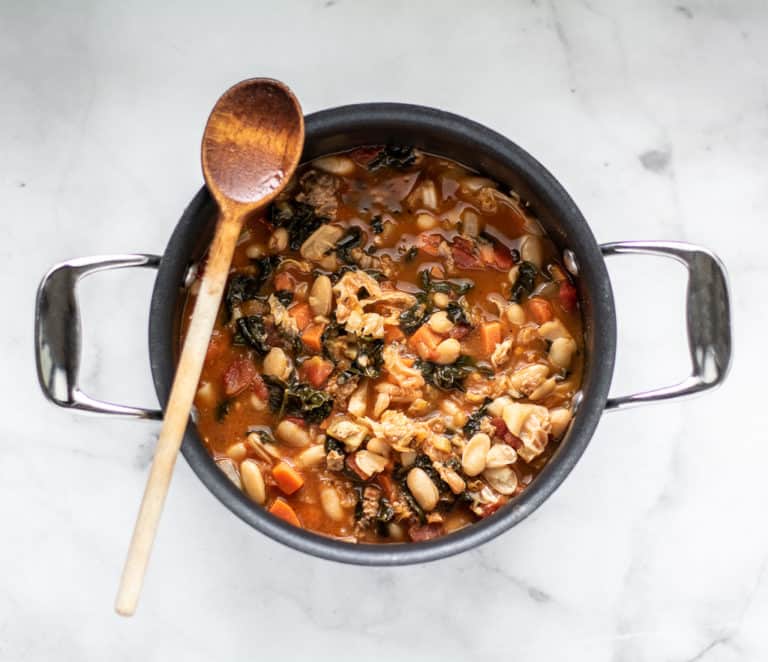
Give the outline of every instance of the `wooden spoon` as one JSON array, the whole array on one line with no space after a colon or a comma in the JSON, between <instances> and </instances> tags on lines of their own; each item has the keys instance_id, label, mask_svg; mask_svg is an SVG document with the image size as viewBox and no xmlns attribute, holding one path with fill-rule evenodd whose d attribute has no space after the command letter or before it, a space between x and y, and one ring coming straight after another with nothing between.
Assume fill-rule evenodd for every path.
<instances>
[{"instance_id":1,"label":"wooden spoon","mask_svg":"<svg viewBox=\"0 0 768 662\"><path fill-rule=\"evenodd\" d=\"M304 134L303 114L296 98L284 84L270 79L250 79L237 84L223 94L209 116L202 143L202 167L207 186L219 206L220 215L205 267L203 278L177 368L154 458L124 567L115 607L119 614L130 617L135 611L174 465L186 428L210 338L221 301L236 244L246 216L270 203L287 184L295 170L303 148Z\"/></svg>"}]
</instances>

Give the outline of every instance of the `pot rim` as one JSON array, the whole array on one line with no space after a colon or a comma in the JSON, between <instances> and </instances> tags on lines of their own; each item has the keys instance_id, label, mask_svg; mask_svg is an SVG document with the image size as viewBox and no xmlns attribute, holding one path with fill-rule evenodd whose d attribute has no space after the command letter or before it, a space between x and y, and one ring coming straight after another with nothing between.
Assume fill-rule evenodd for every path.
<instances>
[{"instance_id":1,"label":"pot rim","mask_svg":"<svg viewBox=\"0 0 768 662\"><path fill-rule=\"evenodd\" d=\"M546 466L520 495L491 516L440 538L421 543L351 544L294 527L273 516L238 490L217 466L201 442L192 421L188 425L181 451L192 469L213 494L238 517L262 533L290 547L324 559L354 564L391 566L427 562L454 555L491 540L527 517L552 495L573 468L589 443L605 407L613 372L616 343L616 324L613 297L606 267L598 245L584 217L559 182L536 159L506 137L471 120L437 109L400 103L367 103L343 106L312 113L305 118L306 138L302 162L333 150L334 141L349 141L349 146L381 143L407 133L417 147L464 163L508 186L510 182L493 175L493 171L506 170L516 182L514 188L527 191L526 199L538 199L556 220L541 219L548 234L563 248L573 248L580 265L579 288L589 356L585 363L582 402L567 434ZM210 218L216 207L204 186L185 210L169 240L158 271L150 305L149 347L151 368L158 399L165 409L175 368L176 305L191 254L178 246L190 243L190 235L203 216ZM472 154L472 160L425 148L431 140L420 136L434 136ZM379 139L363 139L373 131ZM568 235L568 246L563 246L562 236Z\"/></svg>"}]
</instances>

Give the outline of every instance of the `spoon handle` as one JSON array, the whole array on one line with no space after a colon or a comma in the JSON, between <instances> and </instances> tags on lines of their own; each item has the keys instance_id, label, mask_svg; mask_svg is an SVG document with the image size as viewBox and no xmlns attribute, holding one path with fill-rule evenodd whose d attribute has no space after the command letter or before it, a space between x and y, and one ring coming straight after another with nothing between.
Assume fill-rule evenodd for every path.
<instances>
[{"instance_id":1,"label":"spoon handle","mask_svg":"<svg viewBox=\"0 0 768 662\"><path fill-rule=\"evenodd\" d=\"M135 611L176 459L188 421L211 335L223 294L233 254L242 224L242 218L224 217L218 223L189 327L182 349L149 476L134 529L122 575L115 606L117 614L130 617Z\"/></svg>"}]
</instances>

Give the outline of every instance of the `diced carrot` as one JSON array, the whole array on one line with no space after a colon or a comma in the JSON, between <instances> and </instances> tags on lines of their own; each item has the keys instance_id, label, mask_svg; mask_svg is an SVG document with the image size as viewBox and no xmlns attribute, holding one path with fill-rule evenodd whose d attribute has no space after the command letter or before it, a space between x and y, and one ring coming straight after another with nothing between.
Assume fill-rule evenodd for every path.
<instances>
[{"instance_id":1,"label":"diced carrot","mask_svg":"<svg viewBox=\"0 0 768 662\"><path fill-rule=\"evenodd\" d=\"M385 333L384 338L387 343L389 343L401 340L405 337L403 333L398 326L392 325L385 325Z\"/></svg>"},{"instance_id":2,"label":"diced carrot","mask_svg":"<svg viewBox=\"0 0 768 662\"><path fill-rule=\"evenodd\" d=\"M295 282L292 276L288 273L283 271L277 274L274 279L274 288L276 291L285 290L294 291L294 286Z\"/></svg>"},{"instance_id":3,"label":"diced carrot","mask_svg":"<svg viewBox=\"0 0 768 662\"><path fill-rule=\"evenodd\" d=\"M308 349L315 352L320 352L322 349L322 335L325 329L325 323L311 323L305 327L301 335L301 339Z\"/></svg>"},{"instance_id":4,"label":"diced carrot","mask_svg":"<svg viewBox=\"0 0 768 662\"><path fill-rule=\"evenodd\" d=\"M301 523L292 507L284 500L278 497L269 508L269 512L279 518L297 527L301 527Z\"/></svg>"},{"instance_id":5,"label":"diced carrot","mask_svg":"<svg viewBox=\"0 0 768 662\"><path fill-rule=\"evenodd\" d=\"M313 387L318 388L323 385L332 372L334 368L332 363L318 356L314 356L304 362L300 367L299 372L303 380L309 382Z\"/></svg>"},{"instance_id":6,"label":"diced carrot","mask_svg":"<svg viewBox=\"0 0 768 662\"><path fill-rule=\"evenodd\" d=\"M279 462L272 470L272 475L281 490L287 495L291 495L301 488L304 484L304 480L299 472L285 462Z\"/></svg>"},{"instance_id":7,"label":"diced carrot","mask_svg":"<svg viewBox=\"0 0 768 662\"><path fill-rule=\"evenodd\" d=\"M427 324L423 324L411 336L408 341L409 346L422 357L430 357L434 352L442 338L431 330Z\"/></svg>"},{"instance_id":8,"label":"diced carrot","mask_svg":"<svg viewBox=\"0 0 768 662\"><path fill-rule=\"evenodd\" d=\"M307 303L297 303L287 310L291 316L296 322L297 326L300 331L304 330L312 321L312 315L310 307Z\"/></svg>"},{"instance_id":9,"label":"diced carrot","mask_svg":"<svg viewBox=\"0 0 768 662\"><path fill-rule=\"evenodd\" d=\"M502 332L501 322L496 321L485 323L480 326L480 337L482 345L482 350L485 357L490 357L496 347L497 344L501 342Z\"/></svg>"},{"instance_id":10,"label":"diced carrot","mask_svg":"<svg viewBox=\"0 0 768 662\"><path fill-rule=\"evenodd\" d=\"M528 305L529 313L537 324L542 324L553 319L553 313L550 303L545 299L538 297L534 297L529 300Z\"/></svg>"}]
</instances>

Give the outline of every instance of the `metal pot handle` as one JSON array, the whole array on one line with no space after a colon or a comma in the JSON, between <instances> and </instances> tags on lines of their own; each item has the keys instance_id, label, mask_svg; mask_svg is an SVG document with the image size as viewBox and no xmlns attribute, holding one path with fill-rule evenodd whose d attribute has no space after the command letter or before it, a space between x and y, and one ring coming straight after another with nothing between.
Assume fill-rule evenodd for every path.
<instances>
[{"instance_id":1,"label":"metal pot handle","mask_svg":"<svg viewBox=\"0 0 768 662\"><path fill-rule=\"evenodd\" d=\"M601 247L603 255L608 256L628 253L651 254L675 259L686 267L689 273L687 292L686 312L688 340L692 363L691 375L677 384L649 391L607 399L606 409L613 410L650 402L662 401L692 395L716 387L725 379L731 363L731 334L729 298L727 276L724 266L717 256L708 250L695 245L682 242L650 241L605 243Z\"/></svg>"},{"instance_id":2,"label":"metal pot handle","mask_svg":"<svg viewBox=\"0 0 768 662\"><path fill-rule=\"evenodd\" d=\"M128 254L77 258L54 266L43 278L37 293L35 313L35 348L38 379L45 396L54 403L60 406L92 413L115 415L144 419L162 419L162 410L124 406L91 398L80 390L78 383L78 374L80 365L81 337L80 315L76 291L77 281L93 272L130 267L146 267L157 268L160 263L160 256L146 254Z\"/></svg>"}]
</instances>

